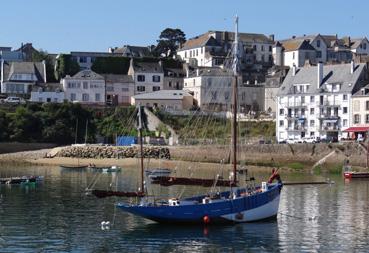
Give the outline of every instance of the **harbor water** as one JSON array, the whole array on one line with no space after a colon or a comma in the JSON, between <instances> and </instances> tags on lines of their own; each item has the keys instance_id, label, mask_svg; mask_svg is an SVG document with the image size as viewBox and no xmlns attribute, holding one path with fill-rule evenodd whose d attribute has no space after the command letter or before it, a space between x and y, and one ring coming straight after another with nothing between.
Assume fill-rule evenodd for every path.
<instances>
[{"instance_id":1,"label":"harbor water","mask_svg":"<svg viewBox=\"0 0 369 253\"><path fill-rule=\"evenodd\" d=\"M336 183L329 185L302 185L284 186L281 196L280 209L277 220L268 222L243 224L228 226L196 226L162 225L128 214L116 209L114 204L125 199L112 198L100 199L85 194L85 189L97 179L95 188L106 189L110 187L133 190L139 185L136 170L132 168L125 168L117 174L88 171L78 171L61 169L57 167L16 167L8 165L0 165L0 177L31 175L44 175L44 182L36 185L0 185L0 252L369 252L369 180L344 181L341 175L328 175ZM207 189L178 186L167 188L155 186L151 191L159 196L184 196L201 193ZM320 181L328 176L290 173L282 176L282 179L289 181ZM198 172L203 177L216 172L210 169ZM254 174L256 178L266 179L268 174ZM109 222L109 226L101 226L101 222Z\"/></svg>"}]
</instances>

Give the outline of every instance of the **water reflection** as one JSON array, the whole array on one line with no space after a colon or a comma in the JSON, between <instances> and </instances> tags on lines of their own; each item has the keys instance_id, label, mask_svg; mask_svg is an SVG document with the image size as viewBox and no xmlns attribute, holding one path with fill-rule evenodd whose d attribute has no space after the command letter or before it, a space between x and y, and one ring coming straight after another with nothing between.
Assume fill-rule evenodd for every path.
<instances>
[{"instance_id":1,"label":"water reflection","mask_svg":"<svg viewBox=\"0 0 369 253\"><path fill-rule=\"evenodd\" d=\"M69 171L46 167L1 167L0 176L39 175L45 176L45 182L34 187L0 186L0 252L32 252L39 251L82 252L117 252L121 251L162 252L246 252L351 252L355 251L368 252L369 181L361 180L345 183L338 174L334 179L335 185L285 186L281 195L280 210L277 221L266 223L240 224L233 226L188 227L184 226L164 226L117 210L113 204L120 200L115 198L99 200L91 196L86 196L83 191L97 175L88 171ZM110 183L118 179L118 189L136 189L138 182L135 169L131 168L116 174L100 174L96 187L103 189L109 187ZM151 191L165 195L169 193L188 195L203 192L204 188L177 187L163 188L156 186ZM318 179L311 175L290 175L283 176L289 180ZM110 221L112 225L110 230L101 230L101 221ZM210 171L202 171L205 176ZM264 173L263 178L269 176Z\"/></svg>"}]
</instances>

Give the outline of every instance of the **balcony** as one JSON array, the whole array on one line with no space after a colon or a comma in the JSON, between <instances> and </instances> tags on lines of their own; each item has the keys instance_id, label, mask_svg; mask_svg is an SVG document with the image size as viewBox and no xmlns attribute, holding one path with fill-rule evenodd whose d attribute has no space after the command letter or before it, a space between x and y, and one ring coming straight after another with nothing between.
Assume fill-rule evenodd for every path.
<instances>
[{"instance_id":1,"label":"balcony","mask_svg":"<svg viewBox=\"0 0 369 253\"><path fill-rule=\"evenodd\" d=\"M285 107L290 108L303 108L307 107L307 103L305 102L293 102L285 104Z\"/></svg>"},{"instance_id":2,"label":"balcony","mask_svg":"<svg viewBox=\"0 0 369 253\"><path fill-rule=\"evenodd\" d=\"M292 132L295 131L306 131L307 129L307 127L303 126L296 126L292 127L286 127L286 129L284 130Z\"/></svg>"},{"instance_id":3,"label":"balcony","mask_svg":"<svg viewBox=\"0 0 369 253\"><path fill-rule=\"evenodd\" d=\"M318 130L323 131L340 131L341 128L337 126L323 126Z\"/></svg>"},{"instance_id":4,"label":"balcony","mask_svg":"<svg viewBox=\"0 0 369 253\"><path fill-rule=\"evenodd\" d=\"M340 108L341 106L341 101L336 101L334 102L325 100L320 102L319 103L318 101L317 106L322 107L335 107Z\"/></svg>"},{"instance_id":5,"label":"balcony","mask_svg":"<svg viewBox=\"0 0 369 253\"><path fill-rule=\"evenodd\" d=\"M320 113L319 118L325 120L323 119L327 119L338 120L340 118L337 113L333 114L325 113L322 114L321 115Z\"/></svg>"}]
</instances>

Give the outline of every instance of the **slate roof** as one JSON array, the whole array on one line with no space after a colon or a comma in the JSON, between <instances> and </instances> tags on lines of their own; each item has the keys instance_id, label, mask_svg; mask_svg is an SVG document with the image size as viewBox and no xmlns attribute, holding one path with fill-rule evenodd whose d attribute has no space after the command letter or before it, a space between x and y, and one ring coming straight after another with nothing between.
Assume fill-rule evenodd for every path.
<instances>
[{"instance_id":1,"label":"slate roof","mask_svg":"<svg viewBox=\"0 0 369 253\"><path fill-rule=\"evenodd\" d=\"M146 100L182 100L184 96L191 96L188 92L181 90L162 90L158 91L155 91L155 92L139 94L134 96L135 99Z\"/></svg>"},{"instance_id":2,"label":"slate roof","mask_svg":"<svg viewBox=\"0 0 369 253\"><path fill-rule=\"evenodd\" d=\"M127 75L109 74L105 74L101 75L105 78L106 83L134 83L133 77L131 75Z\"/></svg>"},{"instance_id":3,"label":"slate roof","mask_svg":"<svg viewBox=\"0 0 369 253\"><path fill-rule=\"evenodd\" d=\"M208 33L206 33L201 35L190 39L186 41L182 47L179 51L186 50L194 48L196 48L204 46L212 46L217 47L215 46L221 47L221 46L215 38Z\"/></svg>"},{"instance_id":4,"label":"slate roof","mask_svg":"<svg viewBox=\"0 0 369 253\"><path fill-rule=\"evenodd\" d=\"M47 83L40 85L36 85L32 87L32 91L35 92L39 91L40 89L44 92L54 92L58 91L59 92L63 92L63 85L60 83Z\"/></svg>"},{"instance_id":5,"label":"slate roof","mask_svg":"<svg viewBox=\"0 0 369 253\"><path fill-rule=\"evenodd\" d=\"M157 62L142 62L133 60L133 67L135 72L146 73L163 73L163 69L161 65Z\"/></svg>"},{"instance_id":6,"label":"slate roof","mask_svg":"<svg viewBox=\"0 0 369 253\"><path fill-rule=\"evenodd\" d=\"M63 79L80 79L87 80L85 79L92 80L104 80L104 77L96 73L91 70L83 70L79 72L78 73L71 77L72 76L67 76Z\"/></svg>"},{"instance_id":7,"label":"slate roof","mask_svg":"<svg viewBox=\"0 0 369 253\"><path fill-rule=\"evenodd\" d=\"M323 80L320 88L325 89L326 83L334 83L341 84L341 88L340 93L349 93L356 92L357 86L359 83L359 79L361 75L366 68L366 64L359 64L355 66L354 74L350 74L351 64L339 64L337 65L323 65ZM321 92L317 87L317 66L307 66L297 69L295 76L292 76L292 69L290 69L279 90L278 95L281 96L293 94L293 85L298 84L311 84L308 93L314 94Z\"/></svg>"},{"instance_id":8,"label":"slate roof","mask_svg":"<svg viewBox=\"0 0 369 253\"><path fill-rule=\"evenodd\" d=\"M364 86L356 92L353 96L358 97L369 97L369 84L368 84Z\"/></svg>"},{"instance_id":9,"label":"slate roof","mask_svg":"<svg viewBox=\"0 0 369 253\"><path fill-rule=\"evenodd\" d=\"M305 38L309 36L304 36L306 37L301 37L304 39L298 38L287 40L280 41L280 42L287 53L289 51L304 50L315 50L314 47L311 46L309 40Z\"/></svg>"},{"instance_id":10,"label":"slate roof","mask_svg":"<svg viewBox=\"0 0 369 253\"><path fill-rule=\"evenodd\" d=\"M4 79L5 81L9 81L9 80L13 74L33 74L37 77L38 81L43 83L46 75L43 62L9 62L5 61L4 64Z\"/></svg>"},{"instance_id":11,"label":"slate roof","mask_svg":"<svg viewBox=\"0 0 369 253\"><path fill-rule=\"evenodd\" d=\"M354 49L358 48L364 39L365 40L366 40L365 36L364 38L359 38L351 39L351 48Z\"/></svg>"},{"instance_id":12,"label":"slate roof","mask_svg":"<svg viewBox=\"0 0 369 253\"><path fill-rule=\"evenodd\" d=\"M149 49L148 47L138 46L134 46L126 45L122 47L114 49L114 54L122 54L123 56L130 57L138 57L140 58L153 56Z\"/></svg>"}]
</instances>

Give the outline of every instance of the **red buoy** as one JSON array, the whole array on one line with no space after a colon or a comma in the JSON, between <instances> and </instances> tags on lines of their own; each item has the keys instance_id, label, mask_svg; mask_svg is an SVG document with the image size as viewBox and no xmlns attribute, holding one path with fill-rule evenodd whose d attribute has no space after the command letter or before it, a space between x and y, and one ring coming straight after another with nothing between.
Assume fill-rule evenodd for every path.
<instances>
[{"instance_id":1,"label":"red buoy","mask_svg":"<svg viewBox=\"0 0 369 253\"><path fill-rule=\"evenodd\" d=\"M207 215L203 217L203 220L205 224L209 224L210 223L210 219Z\"/></svg>"}]
</instances>

